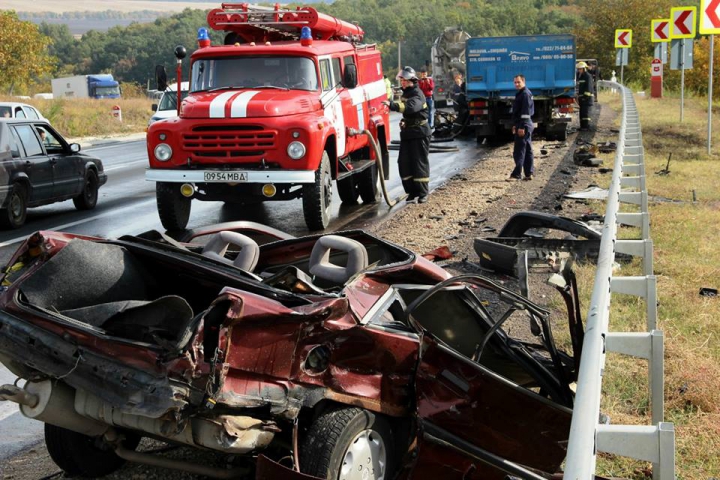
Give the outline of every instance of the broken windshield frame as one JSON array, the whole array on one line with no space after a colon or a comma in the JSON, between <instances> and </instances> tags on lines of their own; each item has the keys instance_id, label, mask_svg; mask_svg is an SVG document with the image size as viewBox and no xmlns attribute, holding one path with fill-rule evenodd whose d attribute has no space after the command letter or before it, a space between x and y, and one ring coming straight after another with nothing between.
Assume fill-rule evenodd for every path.
<instances>
[{"instance_id":1,"label":"broken windshield frame","mask_svg":"<svg viewBox=\"0 0 720 480\"><path fill-rule=\"evenodd\" d=\"M192 64L192 92L211 91L223 89L252 88L265 88L290 89L312 91L318 90L319 84L316 66L311 59L303 57L266 56L262 57L237 57L198 59Z\"/></svg>"}]
</instances>

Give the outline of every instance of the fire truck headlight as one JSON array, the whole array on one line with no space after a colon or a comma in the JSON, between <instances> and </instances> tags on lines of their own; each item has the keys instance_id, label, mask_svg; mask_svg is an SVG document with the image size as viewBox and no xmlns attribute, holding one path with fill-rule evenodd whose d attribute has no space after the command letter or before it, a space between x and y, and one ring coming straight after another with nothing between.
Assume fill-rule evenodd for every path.
<instances>
[{"instance_id":1,"label":"fire truck headlight","mask_svg":"<svg viewBox=\"0 0 720 480\"><path fill-rule=\"evenodd\" d=\"M303 143L297 141L293 141L288 145L287 152L290 157L291 158L296 160L302 158L306 152L306 148Z\"/></svg>"},{"instance_id":2,"label":"fire truck headlight","mask_svg":"<svg viewBox=\"0 0 720 480\"><path fill-rule=\"evenodd\" d=\"M154 152L155 158L159 161L168 161L172 156L172 148L168 145L164 143L156 145Z\"/></svg>"}]
</instances>

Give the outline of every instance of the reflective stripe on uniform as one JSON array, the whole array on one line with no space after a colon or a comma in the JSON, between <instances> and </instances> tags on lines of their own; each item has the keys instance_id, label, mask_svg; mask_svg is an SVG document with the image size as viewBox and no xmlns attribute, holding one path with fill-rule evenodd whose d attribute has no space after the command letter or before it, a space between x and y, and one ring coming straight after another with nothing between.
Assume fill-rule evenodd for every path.
<instances>
[{"instance_id":1,"label":"reflective stripe on uniform","mask_svg":"<svg viewBox=\"0 0 720 480\"><path fill-rule=\"evenodd\" d=\"M405 109L405 105L404 102L398 102L398 109L399 113L403 113Z\"/></svg>"},{"instance_id":2,"label":"reflective stripe on uniform","mask_svg":"<svg viewBox=\"0 0 720 480\"><path fill-rule=\"evenodd\" d=\"M412 179L412 178L411 174L410 176L404 177L401 178L402 181L404 181Z\"/></svg>"},{"instance_id":3,"label":"reflective stripe on uniform","mask_svg":"<svg viewBox=\"0 0 720 480\"><path fill-rule=\"evenodd\" d=\"M428 178L430 177L423 177L421 178L414 178L413 181L416 182L424 183L428 183L430 179Z\"/></svg>"},{"instance_id":4,"label":"reflective stripe on uniform","mask_svg":"<svg viewBox=\"0 0 720 480\"><path fill-rule=\"evenodd\" d=\"M590 92L584 92L583 95L588 96L592 96L594 95Z\"/></svg>"},{"instance_id":5,"label":"reflective stripe on uniform","mask_svg":"<svg viewBox=\"0 0 720 480\"><path fill-rule=\"evenodd\" d=\"M521 119L529 119L532 117L529 115L521 115Z\"/></svg>"}]
</instances>

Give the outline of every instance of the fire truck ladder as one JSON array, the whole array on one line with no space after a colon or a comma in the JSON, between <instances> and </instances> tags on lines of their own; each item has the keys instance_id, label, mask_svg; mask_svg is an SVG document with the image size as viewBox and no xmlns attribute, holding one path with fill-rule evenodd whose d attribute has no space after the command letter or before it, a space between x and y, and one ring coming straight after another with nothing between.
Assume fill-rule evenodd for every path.
<instances>
[{"instance_id":1,"label":"fire truck ladder","mask_svg":"<svg viewBox=\"0 0 720 480\"><path fill-rule=\"evenodd\" d=\"M312 38L320 40L340 40L354 42L361 42L365 32L358 26L319 12L311 7L299 7L295 10L281 9L279 3L272 7L267 7L242 3L223 3L219 9L214 9L209 12L207 17L208 25L215 30L235 33L247 42L257 42L295 40L299 38L303 27L310 27L312 34Z\"/></svg>"}]
</instances>

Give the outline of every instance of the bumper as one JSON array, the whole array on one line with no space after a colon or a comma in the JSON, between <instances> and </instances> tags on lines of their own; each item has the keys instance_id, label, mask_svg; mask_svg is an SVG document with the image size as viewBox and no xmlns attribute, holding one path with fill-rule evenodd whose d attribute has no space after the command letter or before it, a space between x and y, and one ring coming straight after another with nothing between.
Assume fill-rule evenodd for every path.
<instances>
[{"instance_id":1,"label":"bumper","mask_svg":"<svg viewBox=\"0 0 720 480\"><path fill-rule=\"evenodd\" d=\"M309 170L279 171L234 170L230 171L212 170L187 170L153 169L148 168L145 175L146 181L177 183L251 183L304 184L311 184L315 182L315 171ZM206 173L211 174L212 179L208 179ZM226 175L225 179L221 175Z\"/></svg>"}]
</instances>

